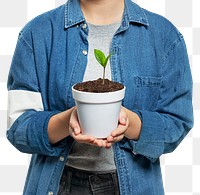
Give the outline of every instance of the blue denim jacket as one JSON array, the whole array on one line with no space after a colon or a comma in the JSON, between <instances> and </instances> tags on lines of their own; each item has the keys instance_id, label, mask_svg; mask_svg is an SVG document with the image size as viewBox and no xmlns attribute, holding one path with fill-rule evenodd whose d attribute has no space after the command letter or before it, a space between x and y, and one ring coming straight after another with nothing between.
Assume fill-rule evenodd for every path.
<instances>
[{"instance_id":1,"label":"blue denim jacket","mask_svg":"<svg viewBox=\"0 0 200 195\"><path fill-rule=\"evenodd\" d=\"M126 87L126 93L123 102L123 106L137 113L142 121L142 130L138 142L125 138L113 146L116 165L119 179L120 191L121 195L164 195L159 159L162 154L172 152L180 143L192 127L193 123L192 100L192 82L187 53L183 37L169 21L162 17L141 8L130 0L125 0L125 8L121 25L114 35L110 49L113 54L111 58L111 64L112 80L123 83ZM27 24L20 33L9 74L8 83L10 109L12 110L12 105L25 105L27 101L34 103L30 96L25 96L26 92L39 95L41 99L43 108L37 109L33 106L21 108L22 113L12 124L7 132L7 137L16 148L22 152L33 154L30 165L24 189L24 195L35 195L56 194L59 187L60 178L73 142L72 138L68 137L53 145L49 144L47 130L48 122L51 116L55 114L70 108L75 105L71 91L72 85L82 81L87 62L87 55L88 45L87 38L89 29L85 26L86 22L81 11L78 0L69 0L66 4L37 17ZM19 95L13 98L12 93Z\"/></svg>"}]
</instances>

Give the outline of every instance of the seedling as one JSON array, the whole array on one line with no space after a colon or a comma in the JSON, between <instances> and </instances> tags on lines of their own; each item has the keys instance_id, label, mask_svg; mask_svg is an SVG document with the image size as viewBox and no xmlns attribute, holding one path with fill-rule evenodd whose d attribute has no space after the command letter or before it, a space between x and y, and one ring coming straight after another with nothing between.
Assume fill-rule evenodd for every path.
<instances>
[{"instance_id":1,"label":"seedling","mask_svg":"<svg viewBox=\"0 0 200 195\"><path fill-rule=\"evenodd\" d=\"M99 64L101 64L103 67L103 84L104 86L105 78L105 69L109 59L110 58L112 54L110 54L106 57L104 53L100 50L96 49L94 49L94 53L95 57Z\"/></svg>"}]
</instances>

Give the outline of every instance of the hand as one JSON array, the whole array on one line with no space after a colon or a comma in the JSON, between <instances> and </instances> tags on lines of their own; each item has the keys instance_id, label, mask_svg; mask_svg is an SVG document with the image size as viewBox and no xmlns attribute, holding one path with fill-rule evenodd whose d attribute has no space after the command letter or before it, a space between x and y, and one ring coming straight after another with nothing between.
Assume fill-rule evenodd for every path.
<instances>
[{"instance_id":1,"label":"hand","mask_svg":"<svg viewBox=\"0 0 200 195\"><path fill-rule=\"evenodd\" d=\"M84 143L89 144L95 146L109 148L111 147L111 143L108 142L107 139L98 139L88 135L83 135L82 132L78 119L77 110L77 108L75 107L71 114L70 118L69 127L69 135L73 137L74 139L75 140L80 143Z\"/></svg>"},{"instance_id":2,"label":"hand","mask_svg":"<svg viewBox=\"0 0 200 195\"><path fill-rule=\"evenodd\" d=\"M108 144L109 143L114 144L112 143L118 142L124 138L122 137L124 137L127 130L129 126L129 121L128 116L124 107L121 107L121 109L119 117L119 124L117 128L116 130L115 128L115 130L111 132L111 135L107 137Z\"/></svg>"}]
</instances>

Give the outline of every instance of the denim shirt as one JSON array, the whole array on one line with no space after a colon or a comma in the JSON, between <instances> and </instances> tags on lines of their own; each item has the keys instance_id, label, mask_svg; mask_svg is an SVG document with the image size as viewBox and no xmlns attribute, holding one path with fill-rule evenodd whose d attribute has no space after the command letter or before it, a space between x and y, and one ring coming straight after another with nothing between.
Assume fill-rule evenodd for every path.
<instances>
[{"instance_id":1,"label":"denim shirt","mask_svg":"<svg viewBox=\"0 0 200 195\"><path fill-rule=\"evenodd\" d=\"M113 54L110 61L111 65L112 80L123 83L126 87L126 93L123 102L123 106L138 114L142 121L142 128L139 140L135 141L125 138L113 146L115 160L119 181L121 195L164 195L159 158L162 154L172 152L180 143L192 127L193 123L192 98L192 81L187 52L183 37L180 33L169 21L162 17L141 8L130 0L125 0L125 7L122 21L120 26L113 38L109 51ZM89 29L82 13L78 0L69 0L66 4L39 16L28 23L20 32L8 79L8 120L13 120L7 131L7 138L21 152L32 154L30 165L23 194L28 195L52 195L57 193L61 176L70 150L74 140L69 136L54 145L50 144L47 133L48 123L51 116L75 106L71 91L72 85L82 81L87 62L88 43L87 38Z\"/></svg>"}]
</instances>

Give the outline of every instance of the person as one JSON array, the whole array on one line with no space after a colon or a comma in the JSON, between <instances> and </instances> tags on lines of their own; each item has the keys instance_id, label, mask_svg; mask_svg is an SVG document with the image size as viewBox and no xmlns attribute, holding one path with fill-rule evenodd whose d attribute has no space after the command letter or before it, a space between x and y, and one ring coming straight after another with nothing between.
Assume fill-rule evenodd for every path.
<instances>
[{"instance_id":1,"label":"person","mask_svg":"<svg viewBox=\"0 0 200 195\"><path fill-rule=\"evenodd\" d=\"M7 138L21 152L32 154L23 194L27 195L80 194L88 194L155 195L160 195L164 193L159 157L163 154L171 152L177 147L187 134L193 125L192 92L192 80L185 43L182 35L173 24L163 17L142 8L130 0L68 0L66 4L38 16L26 24L19 35L8 78L8 125ZM119 126L105 139L99 139L83 134L78 121L77 110L72 96L71 87L76 83L96 78L102 73L95 61L93 52L94 48L100 49L107 53L112 53L109 65L106 70L108 78L123 83L126 87L126 91L119 117Z\"/></svg>"}]
</instances>

